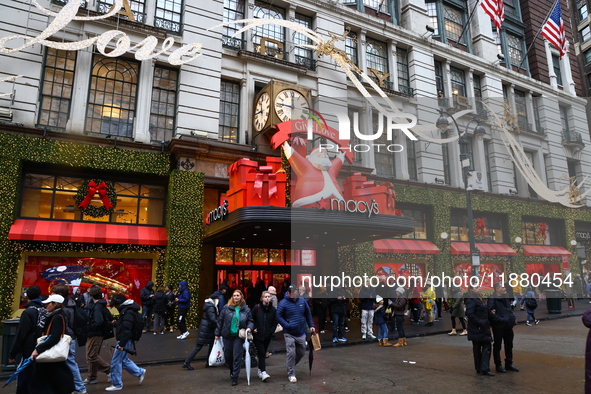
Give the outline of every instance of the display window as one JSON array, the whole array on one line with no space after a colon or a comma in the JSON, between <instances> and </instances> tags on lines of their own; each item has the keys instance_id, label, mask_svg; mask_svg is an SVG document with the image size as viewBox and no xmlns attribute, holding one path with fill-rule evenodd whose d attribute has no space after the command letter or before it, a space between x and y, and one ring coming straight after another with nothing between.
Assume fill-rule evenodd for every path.
<instances>
[{"instance_id":1,"label":"display window","mask_svg":"<svg viewBox=\"0 0 591 394\"><path fill-rule=\"evenodd\" d=\"M50 289L56 284L66 284L70 287L70 291L73 295L75 288L79 287L83 295L89 287L95 284L101 287L106 296L121 292L140 304L140 290L152 279L153 263L152 259L128 259L73 257L41 256L26 256L25 259L21 293L20 307L22 308L27 301L24 295L27 289L31 286L36 285L40 287L43 294L49 294Z\"/></svg>"},{"instance_id":2,"label":"display window","mask_svg":"<svg viewBox=\"0 0 591 394\"><path fill-rule=\"evenodd\" d=\"M492 289L495 283L501 281L504 270L503 264L489 263L482 263L479 267L478 271L479 281L481 289ZM467 290L467 284L469 284L470 277L472 277L472 265L467 262L466 263L456 264L454 266L454 276L457 277L462 278L462 285L460 286L462 290ZM507 282L506 277L504 282ZM467 277L467 280L463 279Z\"/></svg>"},{"instance_id":3,"label":"display window","mask_svg":"<svg viewBox=\"0 0 591 394\"><path fill-rule=\"evenodd\" d=\"M421 277L425 280L425 263L393 262L376 262L374 265L374 275L378 277L382 283L386 282L389 276L397 278L402 276L407 278L412 277Z\"/></svg>"}]
</instances>

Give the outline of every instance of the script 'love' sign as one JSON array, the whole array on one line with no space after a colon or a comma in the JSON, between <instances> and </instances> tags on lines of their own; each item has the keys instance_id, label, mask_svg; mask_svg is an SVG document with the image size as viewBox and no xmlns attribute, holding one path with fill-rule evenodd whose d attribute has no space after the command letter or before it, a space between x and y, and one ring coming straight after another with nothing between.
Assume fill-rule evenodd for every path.
<instances>
[{"instance_id":1,"label":"script 'love' sign","mask_svg":"<svg viewBox=\"0 0 591 394\"><path fill-rule=\"evenodd\" d=\"M35 44L39 44L56 49L67 50L78 50L86 48L96 43L97 49L101 54L110 57L116 57L135 49L135 58L140 61L150 59L160 55L168 55L168 63L172 65L181 65L192 61L201 55L202 44L196 43L187 44L171 52L167 51L174 45L174 38L168 37L162 43L160 51L153 52L159 42L155 36L149 36L135 46L131 47L130 39L124 32L117 30L109 30L96 37L74 42L59 42L46 40L66 26L71 20L88 21L104 19L117 14L123 5L122 0L115 0L113 7L108 13L93 17L76 17L79 7L84 0L72 0L65 5L59 13L52 12L39 5L36 0L32 0L34 4L44 14L56 17L45 30L36 37L32 37L24 35L14 35L6 37L0 39L0 53L13 53L29 47ZM5 44L18 39L24 39L25 43L19 47L9 48ZM114 48L110 52L106 51L109 44L116 39Z\"/></svg>"}]
</instances>

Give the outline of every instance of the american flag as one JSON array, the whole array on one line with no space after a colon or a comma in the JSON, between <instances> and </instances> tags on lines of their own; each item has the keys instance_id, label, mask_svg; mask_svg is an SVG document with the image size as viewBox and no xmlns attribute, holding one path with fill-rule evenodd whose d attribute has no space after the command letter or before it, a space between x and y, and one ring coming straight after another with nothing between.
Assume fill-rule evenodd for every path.
<instances>
[{"instance_id":1,"label":"american flag","mask_svg":"<svg viewBox=\"0 0 591 394\"><path fill-rule=\"evenodd\" d=\"M491 18L491 19L499 31L504 20L505 15L504 10L504 0L482 0L481 5L484 10Z\"/></svg>"},{"instance_id":2,"label":"american flag","mask_svg":"<svg viewBox=\"0 0 591 394\"><path fill-rule=\"evenodd\" d=\"M548 39L550 43L554 45L558 49L560 54L560 59L564 56L566 52L566 40L564 23L561 10L560 4L560 0L558 0L553 10L545 24L542 29L542 35Z\"/></svg>"}]
</instances>

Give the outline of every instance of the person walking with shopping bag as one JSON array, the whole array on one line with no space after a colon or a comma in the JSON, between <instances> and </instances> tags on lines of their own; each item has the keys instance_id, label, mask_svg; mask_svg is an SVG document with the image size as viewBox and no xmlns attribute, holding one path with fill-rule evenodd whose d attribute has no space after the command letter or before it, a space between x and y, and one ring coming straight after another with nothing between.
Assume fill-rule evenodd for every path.
<instances>
[{"instance_id":1,"label":"person walking with shopping bag","mask_svg":"<svg viewBox=\"0 0 591 394\"><path fill-rule=\"evenodd\" d=\"M202 318L199 327L198 339L197 340L196 345L190 354L184 362L182 368L189 370L195 370L190 364L205 344L208 345L208 361L212 351L215 337L215 331L217 327L217 323L219 314L219 300L217 294L212 294L204 302ZM205 367L209 367L209 363L206 361Z\"/></svg>"},{"instance_id":2,"label":"person walking with shopping bag","mask_svg":"<svg viewBox=\"0 0 591 394\"><path fill-rule=\"evenodd\" d=\"M37 345L31 355L31 360L36 361L33 365L32 376L29 387L29 392L37 394L58 394L71 393L75 391L74 378L72 373L65 360L69 352L65 351L63 361L45 362L37 361L37 358L57 345L65 334L67 324L64 315L64 304L65 300L63 296L56 294L51 294L43 303L48 314L46 319L44 332L47 337L47 339Z\"/></svg>"},{"instance_id":3,"label":"person walking with shopping bag","mask_svg":"<svg viewBox=\"0 0 591 394\"><path fill-rule=\"evenodd\" d=\"M232 386L237 386L242 363L244 351L243 346L245 341L254 328L254 324L250 309L246 304L243 293L239 290L235 290L226 307L221 310L215 332L215 340L223 339L225 360L228 365L230 365Z\"/></svg>"}]
</instances>

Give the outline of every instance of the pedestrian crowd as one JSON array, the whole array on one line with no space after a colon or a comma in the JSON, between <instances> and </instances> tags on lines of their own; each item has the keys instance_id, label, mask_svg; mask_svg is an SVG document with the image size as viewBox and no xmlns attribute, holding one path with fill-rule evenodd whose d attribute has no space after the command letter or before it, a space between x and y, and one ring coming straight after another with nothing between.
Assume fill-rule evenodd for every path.
<instances>
[{"instance_id":1,"label":"pedestrian crowd","mask_svg":"<svg viewBox=\"0 0 591 394\"><path fill-rule=\"evenodd\" d=\"M270 341L282 330L285 343L287 380L296 384L296 366L303 358L313 335L327 333L327 324L332 324L333 343L347 342L348 323L353 312L361 318L361 340L377 340L380 347L402 347L407 345L404 323L407 316L414 325L424 322L429 327L442 318L442 312L449 312L452 325L451 335L466 336L473 345L474 368L479 375L496 376L489 364L492 353L495 373L519 372L513 361L513 328L516 324L514 308L527 310L526 326L538 325L535 313L540 295L532 288L512 288L510 295L501 282L495 282L492 295L485 299L479 287L469 287L465 294L460 288L441 290L427 282L423 288L396 288L395 296L383 297L368 283L351 292L339 287L331 292L321 287L313 296L307 287L291 284L287 278L278 293L275 287L262 285L259 280L245 290L231 289L226 280L204 302L195 346L181 367L192 372L194 359L204 346L208 346L206 368L222 363L229 369L231 385L237 385L245 360L251 360L247 367L258 366L257 375L264 383L271 377L267 371ZM140 292L141 306L123 294L115 294L108 302L101 288L94 284L83 294L76 288L69 297L69 287L61 284L54 285L49 296L42 295L39 287L31 286L26 293L27 300L8 360L14 363L18 353L23 357L18 372L17 393L86 393L86 386L99 382L99 374L104 374L110 384L105 391L118 391L123 389L122 370L137 378L141 385L147 372L128 357L137 353L136 345L144 332L162 335L179 327L177 339L184 340L190 335L186 323L186 317L191 307L191 295L186 281L180 281L177 291L171 286L155 288L150 280ZM64 335L71 338L65 359L48 362L35 362L39 356L57 347ZM83 380L75 359L76 348L86 345L87 375ZM99 355L104 341L114 337L116 341L110 362ZM397 332L397 343L389 343L390 332ZM318 328L311 317L317 315ZM584 323L591 327L590 317ZM114 318L112 307L118 312Z\"/></svg>"}]
</instances>

